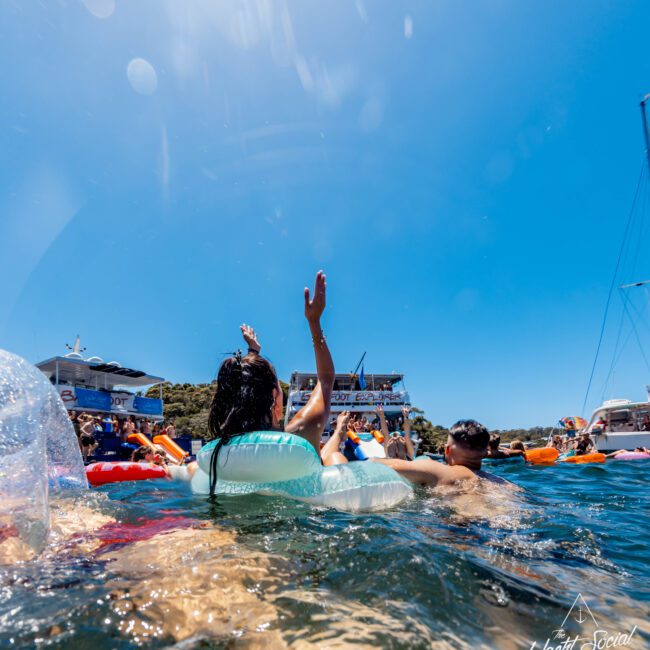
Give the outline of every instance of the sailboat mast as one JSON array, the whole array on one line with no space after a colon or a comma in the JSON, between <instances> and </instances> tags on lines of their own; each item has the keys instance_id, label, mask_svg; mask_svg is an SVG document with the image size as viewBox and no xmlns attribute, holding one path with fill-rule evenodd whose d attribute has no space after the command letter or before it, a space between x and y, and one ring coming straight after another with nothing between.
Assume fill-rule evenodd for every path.
<instances>
[{"instance_id":1,"label":"sailboat mast","mask_svg":"<svg viewBox=\"0 0 650 650\"><path fill-rule=\"evenodd\" d=\"M650 98L650 93L643 98L640 104L642 115L642 120L644 133L644 137L646 146L646 156L648 164L649 171L650 173L650 134L648 130L648 124L646 112L646 104Z\"/></svg>"},{"instance_id":2,"label":"sailboat mast","mask_svg":"<svg viewBox=\"0 0 650 650\"><path fill-rule=\"evenodd\" d=\"M584 414L595 372L602 344L613 291L618 274L633 215L634 215L634 209L643 178L644 177L640 176L632 208L628 217L628 219L611 283L606 304L596 351L584 399L581 413ZM646 156L649 172L650 174L650 134L648 130L648 121L646 113L646 105L650 98L650 94L648 94L641 100L640 105L642 116L642 124L644 132L644 139L646 147ZM633 287L646 285L645 281L621 286L620 289L627 289Z\"/></svg>"}]
</instances>

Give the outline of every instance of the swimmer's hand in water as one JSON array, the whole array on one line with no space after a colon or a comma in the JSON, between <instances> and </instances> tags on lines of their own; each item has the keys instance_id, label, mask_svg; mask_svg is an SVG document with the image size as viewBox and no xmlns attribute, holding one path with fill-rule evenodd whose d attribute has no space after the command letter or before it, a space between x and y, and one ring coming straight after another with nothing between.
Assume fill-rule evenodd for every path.
<instances>
[{"instance_id":1,"label":"swimmer's hand in water","mask_svg":"<svg viewBox=\"0 0 650 650\"><path fill-rule=\"evenodd\" d=\"M323 272L319 271L316 276L313 295L311 299L309 290L306 286L304 290L305 306L305 316L310 324L318 324L326 305L326 279Z\"/></svg>"},{"instance_id":2,"label":"swimmer's hand in water","mask_svg":"<svg viewBox=\"0 0 650 650\"><path fill-rule=\"evenodd\" d=\"M261 350L261 345L258 340L257 334L255 332L252 327L244 323L240 327L243 337L249 349L254 351L258 353L258 355Z\"/></svg>"}]
</instances>

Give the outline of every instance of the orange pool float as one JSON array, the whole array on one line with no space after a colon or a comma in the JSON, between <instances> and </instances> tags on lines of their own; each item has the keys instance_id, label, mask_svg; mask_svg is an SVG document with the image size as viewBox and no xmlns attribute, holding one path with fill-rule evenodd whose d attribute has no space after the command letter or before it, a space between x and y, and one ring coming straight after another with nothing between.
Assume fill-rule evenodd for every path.
<instances>
[{"instance_id":1,"label":"orange pool float","mask_svg":"<svg viewBox=\"0 0 650 650\"><path fill-rule=\"evenodd\" d=\"M172 458L178 462L181 462L190 455L184 450L168 436L164 434L154 436L153 441L156 445L160 445Z\"/></svg>"},{"instance_id":2,"label":"orange pool float","mask_svg":"<svg viewBox=\"0 0 650 650\"><path fill-rule=\"evenodd\" d=\"M567 463L579 464L590 463L604 463L606 459L605 454L599 453L589 453L591 454L580 455L576 455L566 458L560 462Z\"/></svg>"},{"instance_id":3,"label":"orange pool float","mask_svg":"<svg viewBox=\"0 0 650 650\"><path fill-rule=\"evenodd\" d=\"M144 434L137 432L139 433L133 433L127 436L127 440L129 443L136 444L143 446L149 447L153 449L156 449L154 445L148 437Z\"/></svg>"},{"instance_id":4,"label":"orange pool float","mask_svg":"<svg viewBox=\"0 0 650 650\"><path fill-rule=\"evenodd\" d=\"M557 449L550 447L546 447L542 448L532 449L525 452L525 461L531 464L552 464L557 460L559 453Z\"/></svg>"}]
</instances>

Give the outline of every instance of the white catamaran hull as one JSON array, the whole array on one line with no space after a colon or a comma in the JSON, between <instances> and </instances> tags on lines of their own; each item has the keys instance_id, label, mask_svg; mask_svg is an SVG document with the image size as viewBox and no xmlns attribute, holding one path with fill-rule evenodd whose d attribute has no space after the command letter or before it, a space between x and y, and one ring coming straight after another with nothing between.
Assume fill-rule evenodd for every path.
<instances>
[{"instance_id":1,"label":"white catamaran hull","mask_svg":"<svg viewBox=\"0 0 650 650\"><path fill-rule=\"evenodd\" d=\"M632 451L637 447L643 447L650 448L650 432L632 431L628 432L608 432L600 434L592 434L591 437L598 452L605 453L621 450L627 450Z\"/></svg>"}]
</instances>

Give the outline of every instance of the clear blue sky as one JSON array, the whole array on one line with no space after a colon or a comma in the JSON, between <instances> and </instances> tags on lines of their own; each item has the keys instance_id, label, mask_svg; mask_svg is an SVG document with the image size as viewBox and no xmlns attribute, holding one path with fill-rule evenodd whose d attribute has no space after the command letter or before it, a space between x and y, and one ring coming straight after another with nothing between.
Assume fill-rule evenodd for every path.
<instances>
[{"instance_id":1,"label":"clear blue sky","mask_svg":"<svg viewBox=\"0 0 650 650\"><path fill-rule=\"evenodd\" d=\"M404 371L413 401L437 424L472 416L493 427L548 425L581 409L612 271L643 157L638 101L650 88L650 59L647 54L649 2L548 1L396 2L379 0L292 2L69 0L43 3L18 0L0 4L0 270L3 279L0 306L0 345L35 361L58 354L79 333L89 352L178 381L210 381L224 352L238 347L238 324L253 323L281 376L313 367L310 339L302 316L301 291L320 267L328 274L328 304L324 325L339 371L349 371L367 350L366 371ZM650 376L631 340L616 370L615 395L641 399ZM588 407L600 401L609 360L606 344ZM650 263L642 251L636 275L650 277Z\"/></svg>"}]
</instances>

